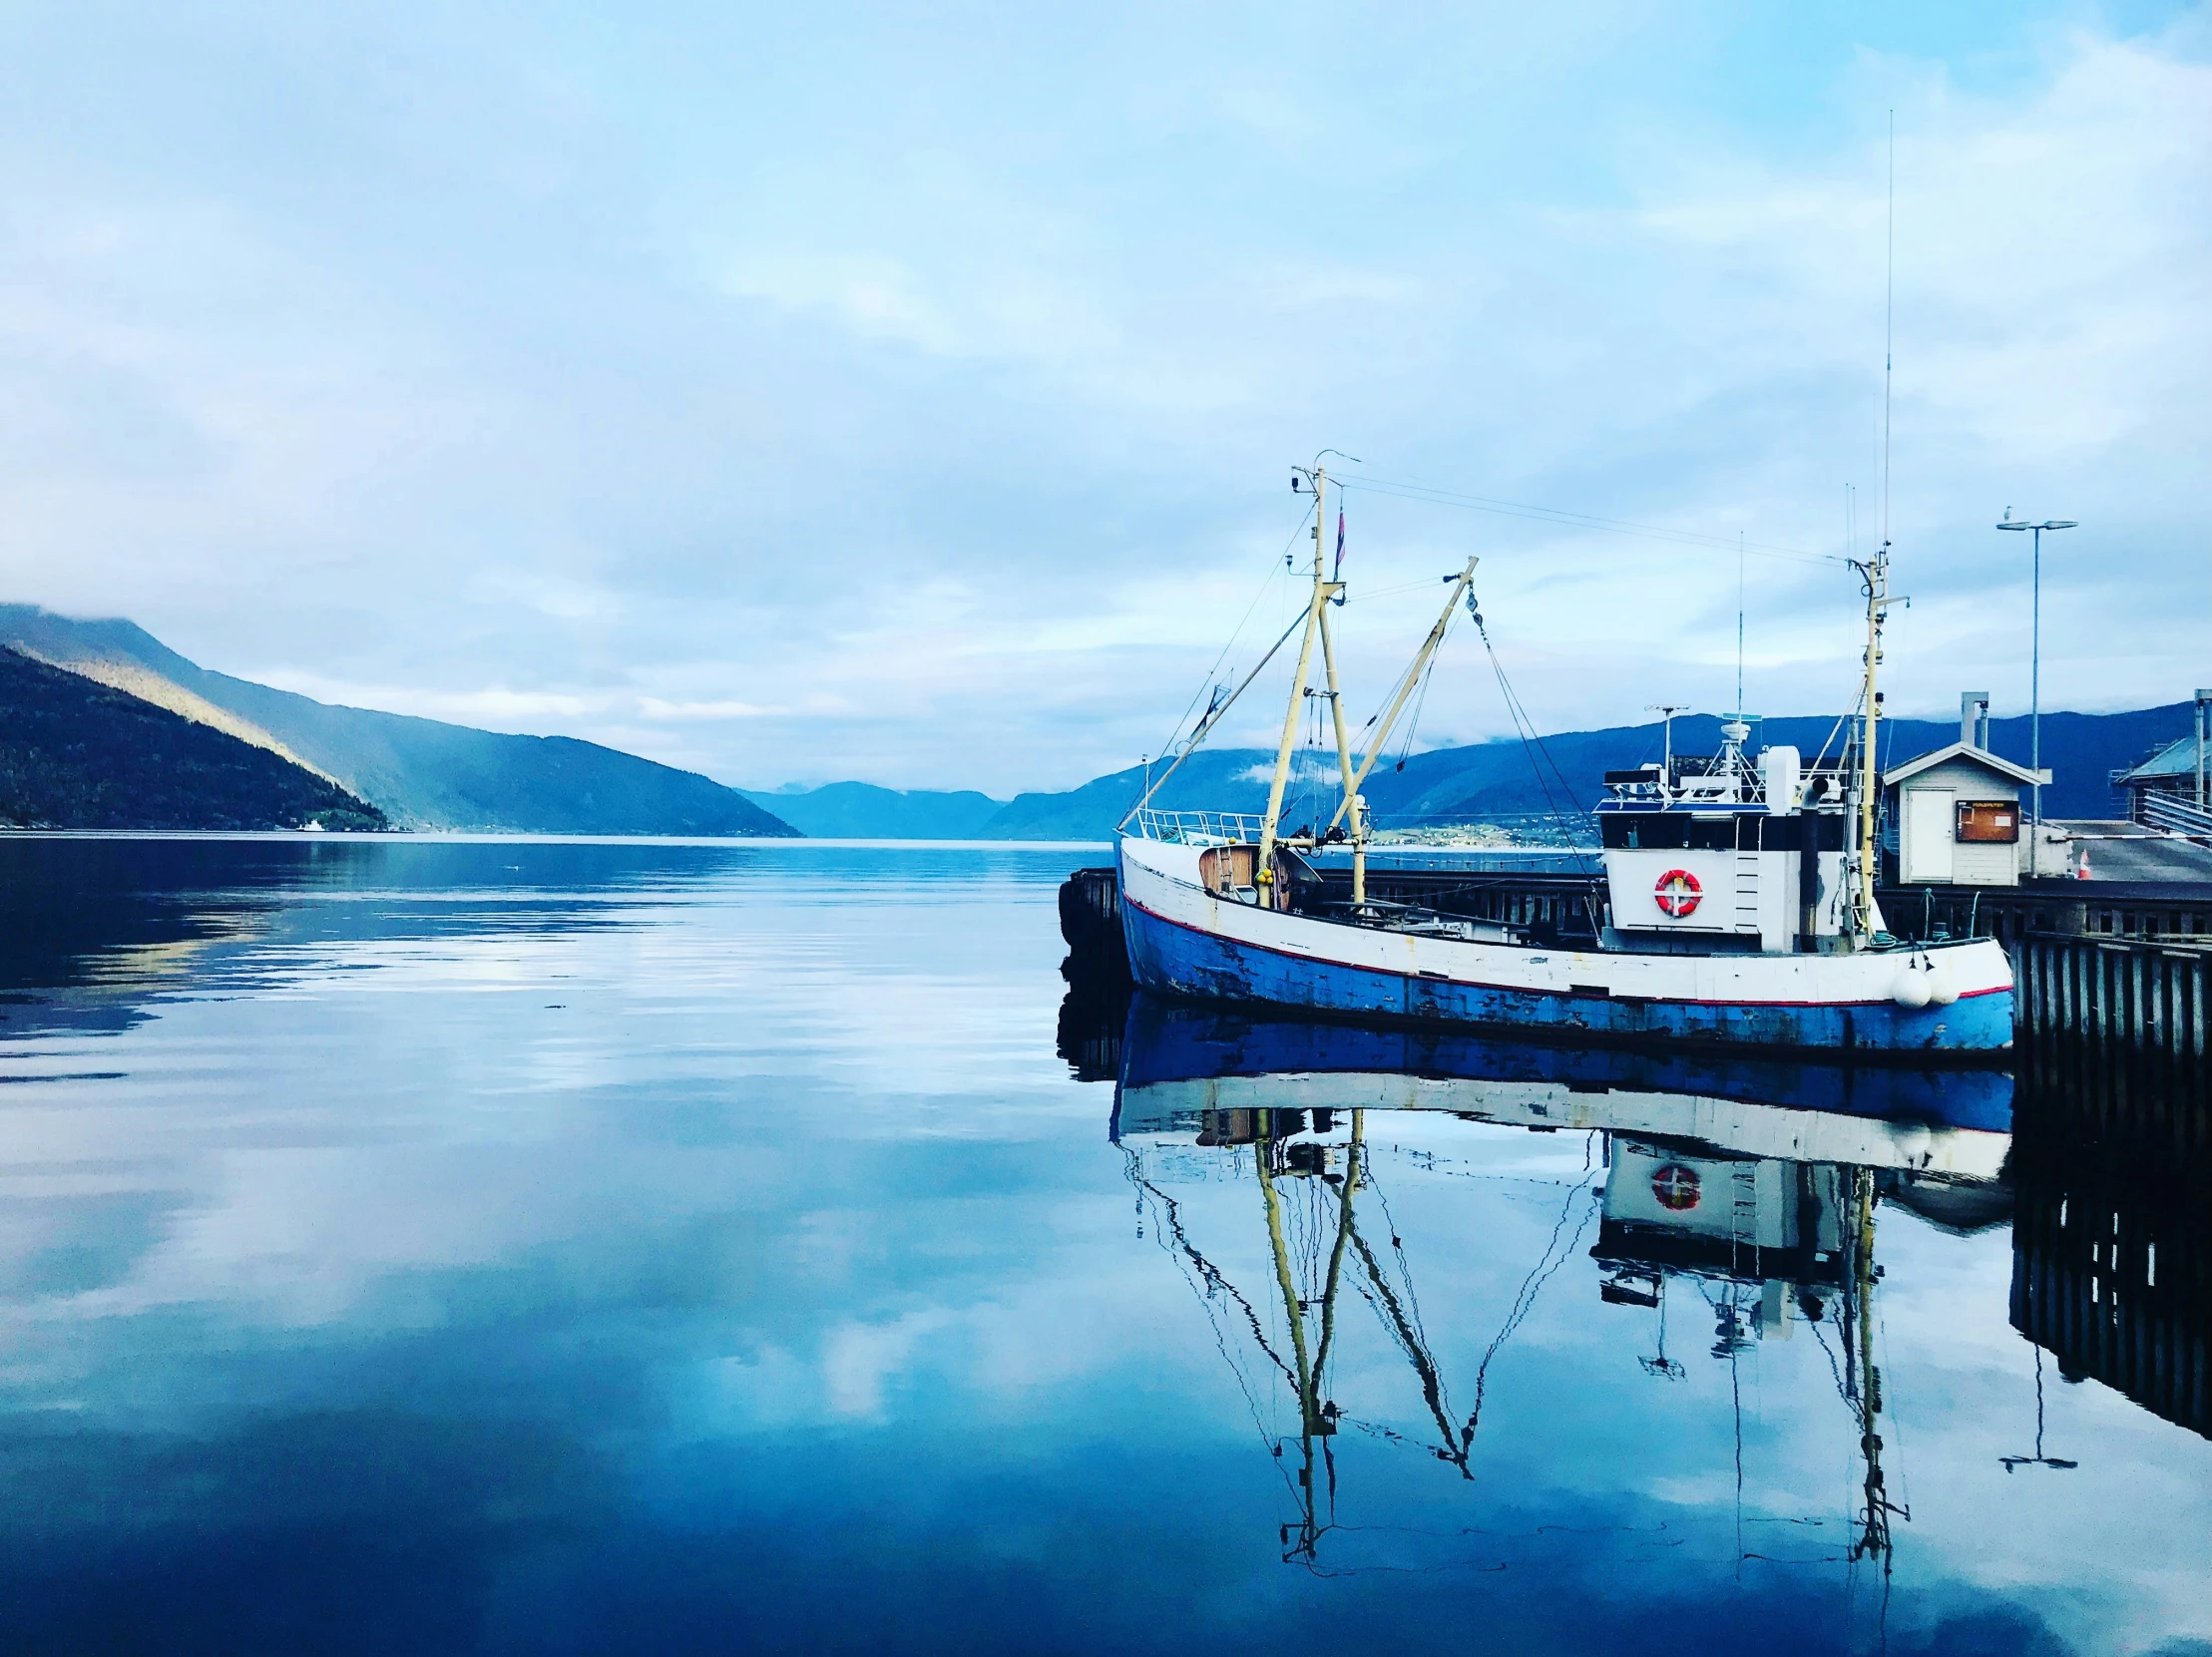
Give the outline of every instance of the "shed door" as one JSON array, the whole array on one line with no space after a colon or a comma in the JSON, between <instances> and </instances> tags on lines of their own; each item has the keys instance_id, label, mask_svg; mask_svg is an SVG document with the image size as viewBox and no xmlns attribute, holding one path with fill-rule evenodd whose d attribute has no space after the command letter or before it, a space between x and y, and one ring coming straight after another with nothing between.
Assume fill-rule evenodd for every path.
<instances>
[{"instance_id":1,"label":"shed door","mask_svg":"<svg viewBox=\"0 0 2212 1657\"><path fill-rule=\"evenodd\" d=\"M1954 877L1955 795L1952 791L1922 788L1906 790L1907 812L1903 848L1905 864L1904 879L1908 882L1950 882Z\"/></svg>"}]
</instances>

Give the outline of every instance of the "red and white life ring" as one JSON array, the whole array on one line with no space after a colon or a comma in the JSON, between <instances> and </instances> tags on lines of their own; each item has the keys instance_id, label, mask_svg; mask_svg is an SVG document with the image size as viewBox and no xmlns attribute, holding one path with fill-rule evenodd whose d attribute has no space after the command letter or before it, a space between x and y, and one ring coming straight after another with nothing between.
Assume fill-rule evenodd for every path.
<instances>
[{"instance_id":1,"label":"red and white life ring","mask_svg":"<svg viewBox=\"0 0 2212 1657\"><path fill-rule=\"evenodd\" d=\"M1653 1173L1650 1182L1654 1197L1664 1209L1674 1212L1683 1212L1696 1208L1701 1200L1701 1181L1696 1171L1678 1162L1668 1162Z\"/></svg>"},{"instance_id":2,"label":"red and white life ring","mask_svg":"<svg viewBox=\"0 0 2212 1657\"><path fill-rule=\"evenodd\" d=\"M1693 874L1684 869L1676 868L1668 871L1660 877L1654 888L1654 898L1660 910L1670 918L1681 919L1690 916L1698 908L1702 895L1701 885Z\"/></svg>"}]
</instances>

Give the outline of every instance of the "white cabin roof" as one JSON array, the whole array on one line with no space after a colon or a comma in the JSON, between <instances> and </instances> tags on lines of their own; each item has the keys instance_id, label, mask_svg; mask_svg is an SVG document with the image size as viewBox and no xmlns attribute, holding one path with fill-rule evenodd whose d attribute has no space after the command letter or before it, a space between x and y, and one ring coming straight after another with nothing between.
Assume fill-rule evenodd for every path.
<instances>
[{"instance_id":1,"label":"white cabin roof","mask_svg":"<svg viewBox=\"0 0 2212 1657\"><path fill-rule=\"evenodd\" d=\"M1995 774L2025 785L2049 784L2053 775L2049 767L2036 771L2017 765L1991 752L1959 740L1944 747L1919 756L1883 773L1884 786L1894 785L1943 764L1961 762L1980 766Z\"/></svg>"}]
</instances>

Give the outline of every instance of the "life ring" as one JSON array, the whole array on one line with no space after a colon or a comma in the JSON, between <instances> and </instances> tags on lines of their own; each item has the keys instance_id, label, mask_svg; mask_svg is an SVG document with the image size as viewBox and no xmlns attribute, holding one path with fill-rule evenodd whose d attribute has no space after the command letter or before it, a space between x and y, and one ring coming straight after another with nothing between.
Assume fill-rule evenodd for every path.
<instances>
[{"instance_id":1,"label":"life ring","mask_svg":"<svg viewBox=\"0 0 2212 1657\"><path fill-rule=\"evenodd\" d=\"M1668 1162L1651 1175L1650 1182L1654 1197L1664 1209L1674 1212L1685 1212L1698 1206L1701 1196L1701 1181L1696 1171L1678 1162Z\"/></svg>"},{"instance_id":2,"label":"life ring","mask_svg":"<svg viewBox=\"0 0 2212 1657\"><path fill-rule=\"evenodd\" d=\"M1702 889L1696 877L1686 869L1674 868L1662 875L1654 887L1654 900L1662 912L1671 918L1682 919L1694 913L1701 901Z\"/></svg>"}]
</instances>

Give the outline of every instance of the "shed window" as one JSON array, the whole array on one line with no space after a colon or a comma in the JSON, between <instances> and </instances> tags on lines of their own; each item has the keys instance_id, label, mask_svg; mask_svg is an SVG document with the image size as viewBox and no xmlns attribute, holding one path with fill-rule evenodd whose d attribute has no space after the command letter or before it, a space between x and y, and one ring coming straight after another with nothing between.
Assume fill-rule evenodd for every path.
<instances>
[{"instance_id":1,"label":"shed window","mask_svg":"<svg viewBox=\"0 0 2212 1657\"><path fill-rule=\"evenodd\" d=\"M1957 805L1957 840L1962 843L2017 843L2019 836L2019 811L2016 801L1963 801Z\"/></svg>"}]
</instances>

